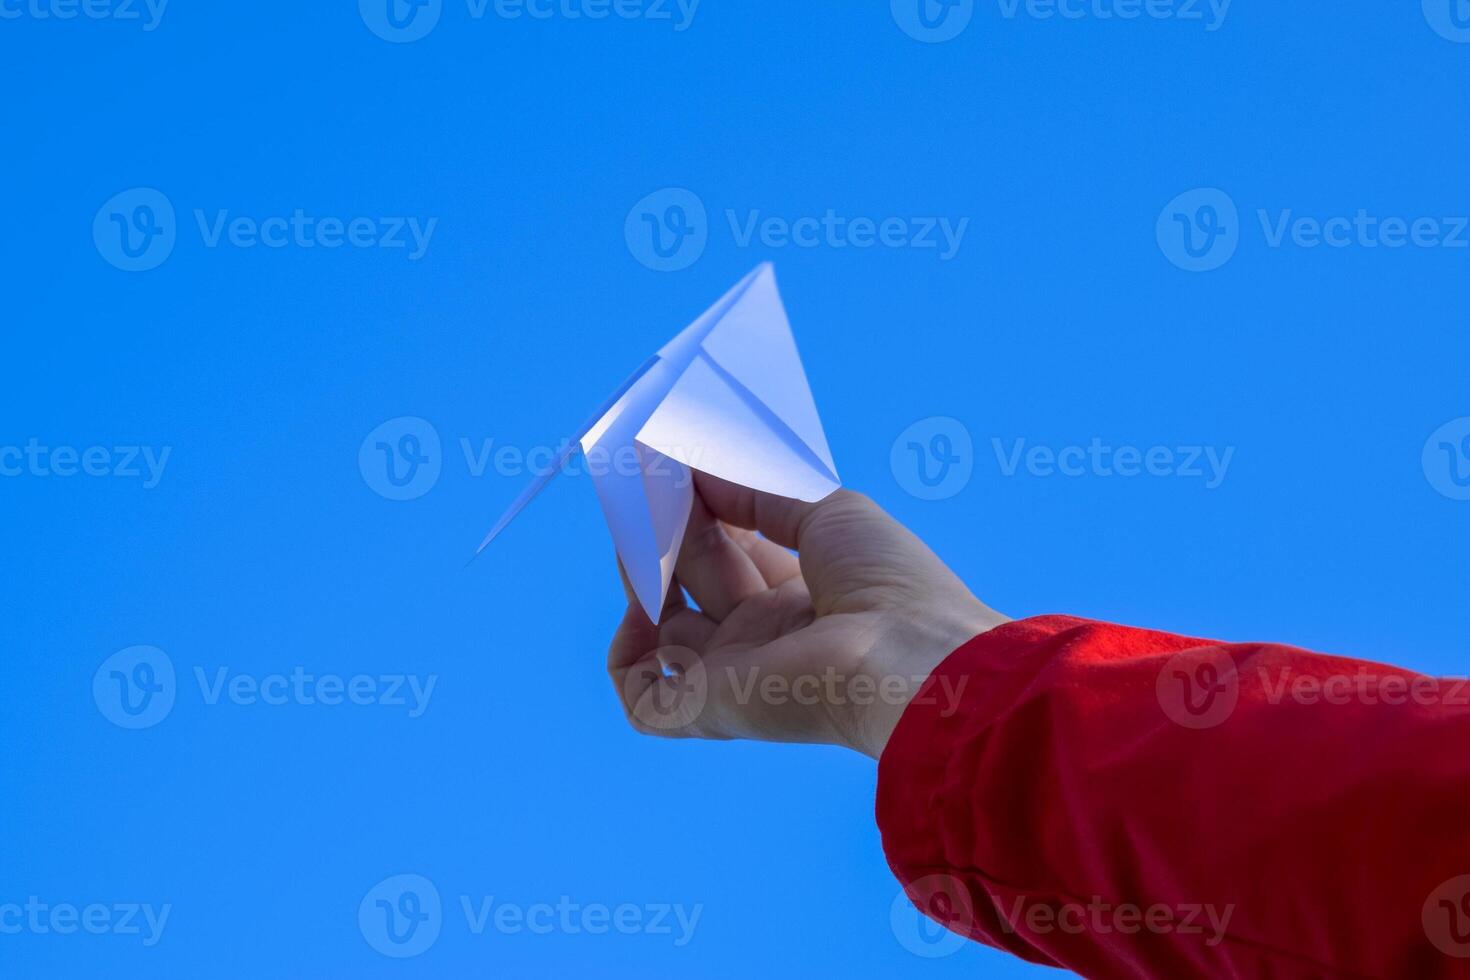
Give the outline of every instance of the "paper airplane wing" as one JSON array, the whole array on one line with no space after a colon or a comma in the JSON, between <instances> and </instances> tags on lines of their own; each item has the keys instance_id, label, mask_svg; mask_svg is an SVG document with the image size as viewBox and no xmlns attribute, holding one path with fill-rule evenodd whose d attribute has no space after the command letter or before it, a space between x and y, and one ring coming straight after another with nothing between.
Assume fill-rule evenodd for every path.
<instances>
[{"instance_id":1,"label":"paper airplane wing","mask_svg":"<svg viewBox=\"0 0 1470 980\"><path fill-rule=\"evenodd\" d=\"M758 267L623 384L578 435L613 541L637 598L653 622L658 622L694 498L690 467L760 491L811 501L825 497L840 485L770 265ZM553 479L575 447L569 444L551 469L522 493L491 530L477 554Z\"/></svg>"},{"instance_id":2,"label":"paper airplane wing","mask_svg":"<svg viewBox=\"0 0 1470 980\"><path fill-rule=\"evenodd\" d=\"M641 445L689 466L738 484L774 494L815 502L841 486L777 288L773 267L765 263L670 346L686 343L687 366L636 436Z\"/></svg>"},{"instance_id":3,"label":"paper airplane wing","mask_svg":"<svg viewBox=\"0 0 1470 980\"><path fill-rule=\"evenodd\" d=\"M588 434L657 362L656 356L647 361L624 382L584 424L575 436L569 439L546 472L538 475L533 481L512 503L498 520L476 550L478 556L511 522L527 505L549 485Z\"/></svg>"},{"instance_id":4,"label":"paper airplane wing","mask_svg":"<svg viewBox=\"0 0 1470 980\"><path fill-rule=\"evenodd\" d=\"M678 376L673 364L660 359L641 377L583 438L582 446L587 458L587 471L594 484L615 547L636 597L651 620L657 624L672 577L693 500L693 479L688 467L636 442L636 435Z\"/></svg>"}]
</instances>

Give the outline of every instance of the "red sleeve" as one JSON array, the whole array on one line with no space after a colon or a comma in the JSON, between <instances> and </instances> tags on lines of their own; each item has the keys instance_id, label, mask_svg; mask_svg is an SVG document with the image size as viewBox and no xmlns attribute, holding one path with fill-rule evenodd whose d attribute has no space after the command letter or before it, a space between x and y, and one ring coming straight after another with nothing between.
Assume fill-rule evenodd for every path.
<instances>
[{"instance_id":1,"label":"red sleeve","mask_svg":"<svg viewBox=\"0 0 1470 980\"><path fill-rule=\"evenodd\" d=\"M918 908L955 931L1030 960L1097 977L1431 977L1470 974L1470 686L1389 667L1269 644L1224 644L1055 615L1007 624L969 641L943 663L906 710L879 763L877 815L889 863Z\"/></svg>"}]
</instances>

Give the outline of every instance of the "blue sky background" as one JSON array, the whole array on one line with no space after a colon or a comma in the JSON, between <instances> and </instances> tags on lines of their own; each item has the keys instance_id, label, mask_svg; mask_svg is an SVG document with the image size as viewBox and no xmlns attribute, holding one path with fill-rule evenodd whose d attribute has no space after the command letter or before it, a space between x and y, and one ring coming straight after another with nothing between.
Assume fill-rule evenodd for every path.
<instances>
[{"instance_id":1,"label":"blue sky background","mask_svg":"<svg viewBox=\"0 0 1470 980\"><path fill-rule=\"evenodd\" d=\"M1225 16L1067 19L981 1L955 38L930 44L902 4L702 0L692 18L509 18L446 0L431 31L409 44L382 40L355 4L169 4L159 21L45 17L66 0L0 0L6 212L0 447L90 447L171 450L156 487L139 476L49 476L27 463L0 480L0 648L7 690L0 713L0 902L171 905L159 943L124 934L0 934L0 972L8 976L651 976L1021 976L1039 972L979 947L919 958L889 921L896 893L871 817L875 766L837 749L643 740L626 728L602 666L623 602L590 480L563 478L469 571L462 563L525 477L471 469L460 445L554 445L639 362L761 260L773 259L841 475L923 535L987 602L1012 615L1065 612L1232 639L1270 639L1463 675L1467 502L1439 445L1470 433L1463 292L1470 247L1273 246L1258 216L1449 218L1470 214L1462 104L1470 50L1445 5L1233 4ZM503 902L701 906L691 938L470 930L459 896ZM311 674L438 676L429 706L207 703L194 674L261 677L300 668ZM293 215L436 220L427 248L209 246L196 221ZM1095 437L1112 446L1234 449L1225 477L1005 474L994 448L1087 446ZM729 219L822 217L969 221L958 250L741 242ZM379 956L357 918L375 884L405 872L433 881L445 905L438 940L411 960ZM104 660L137 644L159 648L177 671L172 711L142 731L114 725L92 685ZM438 478L416 500L390 500L358 449L378 425L421 417L439 437ZM968 483L923 500L893 443L914 422L955 418L971 440ZM174 209L172 252L151 271L124 272L117 238L103 203L134 188L156 188ZM624 230L638 202L667 188L686 188L707 214L672 272ZM1236 208L1207 272L1188 272L1174 214L1203 234L1200 188L1218 188ZM659 196L644 211L676 222Z\"/></svg>"}]
</instances>

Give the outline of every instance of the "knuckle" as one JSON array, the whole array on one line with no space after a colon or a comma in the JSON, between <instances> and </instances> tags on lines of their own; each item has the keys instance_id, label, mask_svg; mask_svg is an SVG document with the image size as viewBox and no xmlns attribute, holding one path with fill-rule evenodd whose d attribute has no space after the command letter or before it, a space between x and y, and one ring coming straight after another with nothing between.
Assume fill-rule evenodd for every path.
<instances>
[{"instance_id":1,"label":"knuckle","mask_svg":"<svg viewBox=\"0 0 1470 980\"><path fill-rule=\"evenodd\" d=\"M826 506L830 502L831 509L835 510L859 512L870 512L877 509L877 505L866 495L860 492L846 488L839 488L821 503Z\"/></svg>"},{"instance_id":2,"label":"knuckle","mask_svg":"<svg viewBox=\"0 0 1470 980\"><path fill-rule=\"evenodd\" d=\"M729 544L730 540L724 529L719 523L715 522L706 527L700 529L688 538L689 557L697 560L706 558L716 553Z\"/></svg>"},{"instance_id":3,"label":"knuckle","mask_svg":"<svg viewBox=\"0 0 1470 980\"><path fill-rule=\"evenodd\" d=\"M843 488L836 491L811 508L807 513L804 523L807 527L819 525L826 527L846 526L873 520L882 512L870 498L861 493Z\"/></svg>"}]
</instances>

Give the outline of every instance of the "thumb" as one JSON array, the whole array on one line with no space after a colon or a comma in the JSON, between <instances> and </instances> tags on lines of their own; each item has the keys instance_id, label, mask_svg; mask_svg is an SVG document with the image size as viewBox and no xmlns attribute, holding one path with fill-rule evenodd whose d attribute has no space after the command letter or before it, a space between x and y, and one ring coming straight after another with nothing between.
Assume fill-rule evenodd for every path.
<instances>
[{"instance_id":1,"label":"thumb","mask_svg":"<svg viewBox=\"0 0 1470 980\"><path fill-rule=\"evenodd\" d=\"M904 590L925 589L954 579L951 572L925 544L865 495L841 488L816 503L785 498L729 482L702 472L695 472L696 486L710 513L730 525L755 531L779 545L799 551L801 572L820 613L838 610L848 592L883 583Z\"/></svg>"}]
</instances>

